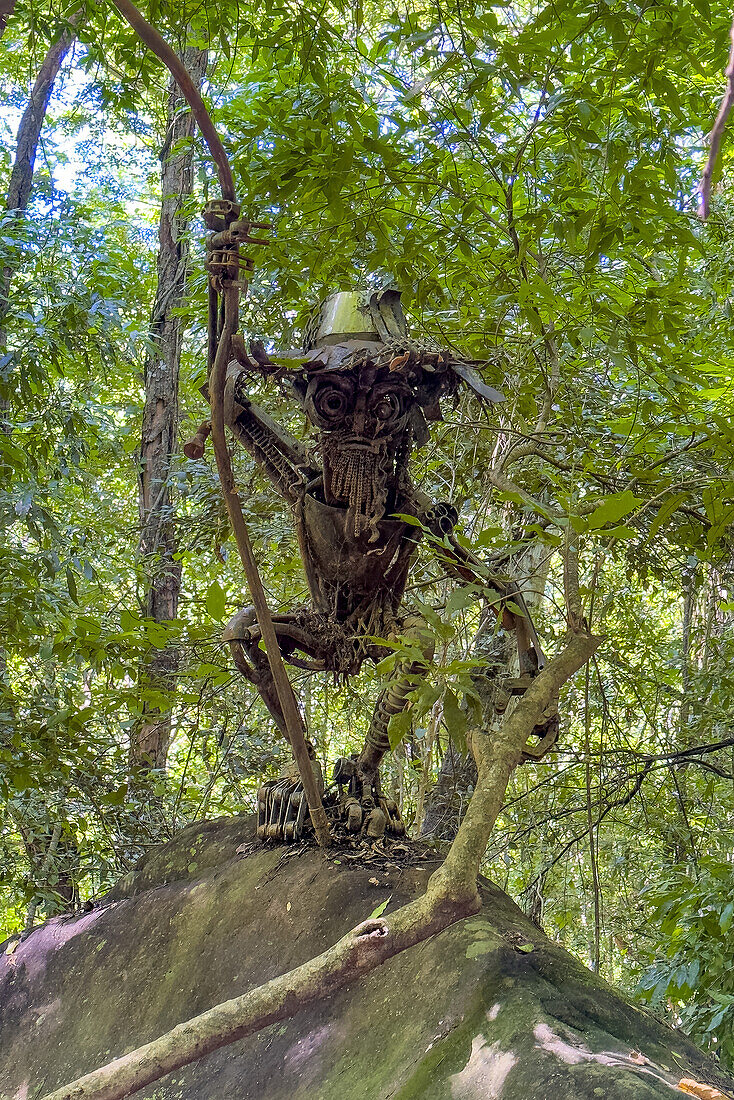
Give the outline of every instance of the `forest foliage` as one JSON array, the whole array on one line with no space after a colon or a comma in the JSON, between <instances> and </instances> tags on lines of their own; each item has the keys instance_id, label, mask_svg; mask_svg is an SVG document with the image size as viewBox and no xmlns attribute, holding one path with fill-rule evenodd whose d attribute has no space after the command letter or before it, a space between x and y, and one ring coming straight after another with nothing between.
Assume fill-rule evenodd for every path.
<instances>
[{"instance_id":1,"label":"forest foliage","mask_svg":"<svg viewBox=\"0 0 734 1100\"><path fill-rule=\"evenodd\" d=\"M225 2L215 6L152 4L148 14L172 44L209 49L207 101L231 157L244 210L274 226L270 246L259 251L242 327L275 348L297 347L311 308L325 293L363 283L400 286L413 328L487 361L486 378L507 396L491 416L463 396L417 457L416 476L425 491L459 506L462 534L482 557L519 570L529 547L541 552L538 625L550 653L565 629L557 550L570 530L579 537L586 616L604 645L562 697L562 737L555 755L517 770L487 856L487 872L582 959L648 1002L672 1009L697 1038L734 1065L734 800L733 467L732 206L726 148L710 220L697 220L695 192L722 87L731 12L707 1L437 4ZM8 934L24 928L30 906L44 916L99 894L147 847L194 819L252 810L255 790L286 758L271 721L219 642L224 621L247 600L210 459L176 458L170 480L183 581L178 618L163 624L144 617L144 592L159 563L138 553L137 466L157 243L159 157L164 146L167 77L111 7L87 3L47 113L27 215L2 214L0 265L14 274L2 315L0 477L0 638L2 642L0 907ZM472 702L478 593L449 585L425 553L408 599L421 604L439 639L436 669L418 697L387 767L408 819L418 825L449 743L461 751ZM2 40L2 190L7 191L18 121L43 55L73 11L20 0ZM241 496L273 610L305 602L305 586L289 516L248 459L236 455ZM205 314L201 205L218 191L211 165L197 138L190 270L181 376L182 442L204 416ZM359 746L377 686L373 672L344 687L297 673L294 684L324 764ZM149 706L173 707L174 735L167 767L142 786L130 782L127 740ZM151 654L173 644L181 653L176 683L163 697L140 673ZM280 393L263 387L262 403L298 432L304 428Z\"/></svg>"}]
</instances>

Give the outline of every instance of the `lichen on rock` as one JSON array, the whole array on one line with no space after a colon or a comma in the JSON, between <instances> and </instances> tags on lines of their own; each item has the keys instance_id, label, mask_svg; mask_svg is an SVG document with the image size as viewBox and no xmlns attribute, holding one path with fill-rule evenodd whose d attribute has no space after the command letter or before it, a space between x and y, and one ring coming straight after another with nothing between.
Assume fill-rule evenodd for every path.
<instances>
[{"instance_id":1,"label":"lichen on rock","mask_svg":"<svg viewBox=\"0 0 734 1100\"><path fill-rule=\"evenodd\" d=\"M732 1083L682 1035L632 1005L550 940L498 888L482 883L482 911L401 954L332 997L167 1076L136 1095L149 1100L379 1100L539 1100L590 1098L637 1100L681 1094L676 1083L686 1077L732 1091ZM230 819L191 827L154 851L91 913L46 922L0 962L0 1097L4 1100L34 1100L216 1004L244 992L318 954L390 898L387 914L422 892L435 863L379 868L311 849L285 858L282 847L251 847L252 821Z\"/></svg>"}]
</instances>

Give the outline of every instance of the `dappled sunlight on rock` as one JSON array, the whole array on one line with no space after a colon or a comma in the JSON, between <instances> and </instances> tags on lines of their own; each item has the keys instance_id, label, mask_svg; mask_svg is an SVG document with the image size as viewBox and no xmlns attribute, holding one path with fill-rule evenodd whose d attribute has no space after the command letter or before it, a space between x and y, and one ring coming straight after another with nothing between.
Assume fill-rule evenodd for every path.
<instances>
[{"instance_id":1,"label":"dappled sunlight on rock","mask_svg":"<svg viewBox=\"0 0 734 1100\"><path fill-rule=\"evenodd\" d=\"M490 1044L480 1033L473 1041L470 1058L463 1070L451 1077L451 1100L500 1100L505 1080L519 1059L512 1052L502 1051L499 1042Z\"/></svg>"}]
</instances>

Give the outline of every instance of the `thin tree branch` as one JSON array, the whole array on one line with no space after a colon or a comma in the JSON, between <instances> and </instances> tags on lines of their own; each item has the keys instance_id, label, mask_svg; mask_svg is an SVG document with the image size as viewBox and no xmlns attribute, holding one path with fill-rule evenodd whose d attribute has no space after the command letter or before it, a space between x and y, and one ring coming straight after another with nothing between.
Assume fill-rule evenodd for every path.
<instances>
[{"instance_id":1,"label":"thin tree branch","mask_svg":"<svg viewBox=\"0 0 734 1100\"><path fill-rule=\"evenodd\" d=\"M591 754L597 756L603 755L608 756L631 756L644 762L651 761L685 762L690 758L695 758L690 761L696 763L695 757L716 752L734 745L734 737L729 737L716 742L695 746L682 750L675 750L654 754L641 753L633 749L620 748L608 749L601 753L595 752Z\"/></svg>"},{"instance_id":2,"label":"thin tree branch","mask_svg":"<svg viewBox=\"0 0 734 1100\"><path fill-rule=\"evenodd\" d=\"M76 30L83 14L81 10L70 18L57 39L49 48L39 70L19 125L15 155L7 192L5 209L19 218L26 210L30 199L36 155L41 131L56 78L63 63L75 39ZM7 265L3 270L0 282L0 320L6 309L13 269ZM5 334L0 332L0 347L4 346Z\"/></svg>"},{"instance_id":3,"label":"thin tree branch","mask_svg":"<svg viewBox=\"0 0 734 1100\"><path fill-rule=\"evenodd\" d=\"M235 189L231 167L223 145L197 87L180 59L155 28L148 23L131 0L113 0L115 6L144 43L163 63L167 67L178 84L191 109L216 165L223 197L235 201Z\"/></svg>"},{"instance_id":4,"label":"thin tree branch","mask_svg":"<svg viewBox=\"0 0 734 1100\"><path fill-rule=\"evenodd\" d=\"M710 214L711 191L713 175L719 154L720 146L729 114L734 103L734 20L730 29L730 38L731 44L728 64L725 73L727 81L727 88L720 105L719 111L713 127L708 137L709 153L702 175L699 190L699 204L698 213L701 220L706 220Z\"/></svg>"},{"instance_id":5,"label":"thin tree branch","mask_svg":"<svg viewBox=\"0 0 734 1100\"><path fill-rule=\"evenodd\" d=\"M629 804L639 792L646 777L652 768L652 763L648 762L643 767L636 777L631 791L621 799L609 804L597 817L594 823L595 829L612 810L622 808ZM567 842L558 854L554 856L531 881L522 893L529 892L541 876L545 875L556 863L560 861L575 844L584 839L588 832L586 827Z\"/></svg>"}]
</instances>

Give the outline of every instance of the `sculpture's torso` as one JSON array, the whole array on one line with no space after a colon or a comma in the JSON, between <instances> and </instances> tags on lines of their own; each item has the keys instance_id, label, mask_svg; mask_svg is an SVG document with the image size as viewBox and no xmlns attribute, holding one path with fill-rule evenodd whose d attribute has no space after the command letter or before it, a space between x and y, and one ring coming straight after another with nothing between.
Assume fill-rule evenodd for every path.
<instances>
[{"instance_id":1,"label":"sculpture's torso","mask_svg":"<svg viewBox=\"0 0 734 1100\"><path fill-rule=\"evenodd\" d=\"M296 520L300 549L315 610L344 623L364 617L369 607L375 603L391 617L396 614L404 592L409 566L416 547L415 528L401 520L384 517L377 522L374 529L354 533L352 512L346 506L325 503L322 483L309 487L296 507ZM403 514L409 507L409 502L398 497L394 511Z\"/></svg>"}]
</instances>

